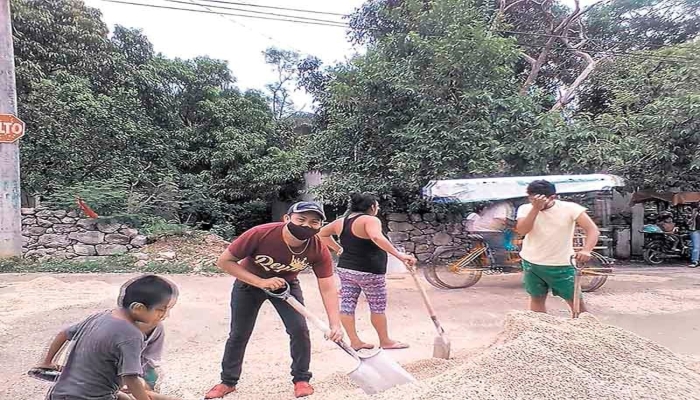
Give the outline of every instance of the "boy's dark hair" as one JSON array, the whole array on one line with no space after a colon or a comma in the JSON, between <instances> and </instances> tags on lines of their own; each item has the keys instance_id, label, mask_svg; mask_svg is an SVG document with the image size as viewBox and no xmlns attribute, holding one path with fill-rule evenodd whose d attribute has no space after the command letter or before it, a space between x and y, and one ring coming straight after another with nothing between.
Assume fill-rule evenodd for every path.
<instances>
[{"instance_id":1,"label":"boy's dark hair","mask_svg":"<svg viewBox=\"0 0 700 400\"><path fill-rule=\"evenodd\" d=\"M119 306L125 308L129 308L132 303L140 303L150 309L165 302L173 297L176 293L174 285L162 278L155 275L144 275L131 281L124 286L120 297Z\"/></svg>"},{"instance_id":2,"label":"boy's dark hair","mask_svg":"<svg viewBox=\"0 0 700 400\"><path fill-rule=\"evenodd\" d=\"M555 185L545 180L537 180L530 183L527 188L527 195L542 195L548 197L556 195L556 189Z\"/></svg>"},{"instance_id":3,"label":"boy's dark hair","mask_svg":"<svg viewBox=\"0 0 700 400\"><path fill-rule=\"evenodd\" d=\"M353 193L350 197L350 212L365 212L369 210L372 206L376 204L378 200L376 196L370 193Z\"/></svg>"}]
</instances>

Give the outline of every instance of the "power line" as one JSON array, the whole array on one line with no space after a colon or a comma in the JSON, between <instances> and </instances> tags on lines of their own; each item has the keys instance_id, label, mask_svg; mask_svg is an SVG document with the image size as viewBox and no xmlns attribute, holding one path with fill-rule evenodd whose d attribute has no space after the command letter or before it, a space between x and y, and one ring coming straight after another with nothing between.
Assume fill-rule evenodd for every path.
<instances>
[{"instance_id":1,"label":"power line","mask_svg":"<svg viewBox=\"0 0 700 400\"><path fill-rule=\"evenodd\" d=\"M346 16L346 14L314 10L302 9L291 8L271 6L267 6L255 4L235 2L220 0L203 0L211 3L216 3L232 5L244 6L258 8L271 9L304 13L315 14L319 15L342 16Z\"/></svg>"},{"instance_id":2,"label":"power line","mask_svg":"<svg viewBox=\"0 0 700 400\"><path fill-rule=\"evenodd\" d=\"M161 5L137 3L127 1L113 0L101 0L106 2L155 8L194 12L208 14L216 14L222 16L232 16L265 20L286 22L330 27L345 28L350 28L347 24L335 21L301 17L285 14L273 14L273 16L267 16L273 13L265 13L257 11L244 11L254 15L219 12L212 10L207 6L200 4L199 5L209 10L198 10L187 8L172 7ZM627 56L652 60L684 62L697 62L692 58L660 55L652 53L647 53L639 54L640 51L630 52L600 49L598 50L583 48L579 48L580 51L598 51L619 56ZM565 36L540 33L503 30L497 30L493 32L549 37L568 38ZM541 49L541 46L537 46L524 44L518 44L519 46L537 49ZM164 0L170 2L188 4L179 0ZM576 51L573 49L565 48L568 51ZM217 8L224 8L217 6L213 6Z\"/></svg>"},{"instance_id":3,"label":"power line","mask_svg":"<svg viewBox=\"0 0 700 400\"><path fill-rule=\"evenodd\" d=\"M306 21L328 23L332 23L345 24L341 21L333 21L321 19L299 16L290 15L286 14L272 13L260 11L253 11L245 9L233 7L218 6L214 6L206 5L207 8L212 7L216 9L222 9L249 13L257 15L261 15L277 17L293 18ZM190 3L185 1L177 0L164 0L162 1L173 3L189 5ZM203 4L198 4L201 6Z\"/></svg>"},{"instance_id":4,"label":"power line","mask_svg":"<svg viewBox=\"0 0 700 400\"><path fill-rule=\"evenodd\" d=\"M190 0L191 3L197 6L199 6L215 13L228 21L240 26L246 29L251 32L261 36L271 41L276 43L285 48L292 49L300 54L307 55L311 55L287 43L284 43L270 36L257 31L238 21L237 21L230 17L217 12L206 5L199 3L195 2L195 0Z\"/></svg>"},{"instance_id":5,"label":"power line","mask_svg":"<svg viewBox=\"0 0 700 400\"><path fill-rule=\"evenodd\" d=\"M173 7L161 5L147 4L115 0L100 0L102 1L112 3L138 6L152 8L185 11L207 14L214 14L234 16L248 18L265 20L286 22L320 26L337 27L347 27L347 25L342 24L332 21L328 21L328 23L322 22L307 21L303 20L283 18L269 17L241 14L217 12L184 8ZM300 18L293 16L289 16L289 18Z\"/></svg>"}]
</instances>

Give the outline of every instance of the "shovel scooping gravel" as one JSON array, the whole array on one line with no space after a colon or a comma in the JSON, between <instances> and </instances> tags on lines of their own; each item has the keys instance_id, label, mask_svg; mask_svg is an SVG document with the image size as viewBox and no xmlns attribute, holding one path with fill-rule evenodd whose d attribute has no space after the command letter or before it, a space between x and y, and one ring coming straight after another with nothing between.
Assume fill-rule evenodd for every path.
<instances>
[{"instance_id":1,"label":"shovel scooping gravel","mask_svg":"<svg viewBox=\"0 0 700 400\"><path fill-rule=\"evenodd\" d=\"M367 394L375 394L399 385L415 382L416 379L380 349L370 355L360 354L342 340L335 343L349 355L357 361L357 365L347 376ZM271 291L263 289L268 295L285 301L325 334L330 333L330 327L312 313L290 294L290 287L288 283L282 291Z\"/></svg>"},{"instance_id":2,"label":"shovel scooping gravel","mask_svg":"<svg viewBox=\"0 0 700 400\"><path fill-rule=\"evenodd\" d=\"M429 299L424 287L416 274L414 265L408 268L410 273L421 295L430 317L437 331L437 335L434 340L433 349L433 358L450 359L451 343L444 329L438 320L435 312Z\"/></svg>"}]
</instances>

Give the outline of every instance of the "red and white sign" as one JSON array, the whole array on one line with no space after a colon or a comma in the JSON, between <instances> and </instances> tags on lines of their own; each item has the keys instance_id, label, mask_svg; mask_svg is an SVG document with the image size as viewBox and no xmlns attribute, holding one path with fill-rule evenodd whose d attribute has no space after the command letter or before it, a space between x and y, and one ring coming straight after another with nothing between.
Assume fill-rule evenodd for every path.
<instances>
[{"instance_id":1,"label":"red and white sign","mask_svg":"<svg viewBox=\"0 0 700 400\"><path fill-rule=\"evenodd\" d=\"M0 114L0 143L13 143L24 135L25 126L24 122L19 119L13 115L9 114Z\"/></svg>"}]
</instances>

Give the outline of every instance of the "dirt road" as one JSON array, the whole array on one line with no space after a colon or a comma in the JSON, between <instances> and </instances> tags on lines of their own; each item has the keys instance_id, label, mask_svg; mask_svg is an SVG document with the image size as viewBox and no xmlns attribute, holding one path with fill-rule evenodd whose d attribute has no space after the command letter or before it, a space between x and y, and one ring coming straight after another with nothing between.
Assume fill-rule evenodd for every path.
<instances>
[{"instance_id":1,"label":"dirt road","mask_svg":"<svg viewBox=\"0 0 700 400\"><path fill-rule=\"evenodd\" d=\"M52 337L63 327L84 317L94 311L114 307L119 287L130 276L124 275L30 275L0 275L0 358L3 369L0 379L0 399L25 400L42 399L48 385L26 377L25 373L39 358ZM602 289L585 297L590 310L604 322L622 327L658 342L676 352L700 357L700 344L697 339L700 328L700 271L683 268L619 268ZM204 392L218 380L220 359L228 332L229 300L232 278L175 275L169 277L180 286L181 298L166 323L167 334L164 389L178 394L188 400L201 399ZM443 291L428 287L437 311L452 340L453 351L458 358L466 357L477 348L487 345L501 329L504 315L509 311L526 308L527 298L521 287L519 275L483 277L476 286L465 290ZM267 304L262 309L247 352L237 399L292 399L289 371L288 341L282 324L271 305ZM390 280L390 304L388 312L392 335L397 339L411 344L411 349L390 351L391 356L401 363L412 363L431 357L434 331L410 278ZM351 359L312 330L312 371L318 392L333 390L337 376L352 367ZM313 276L305 274L302 279L307 304L318 316L324 313ZM358 324L366 341L377 342L369 323L367 306L363 301L358 311ZM549 302L550 313L565 316L568 310L557 298ZM434 368L432 373L439 373L440 368Z\"/></svg>"}]
</instances>

